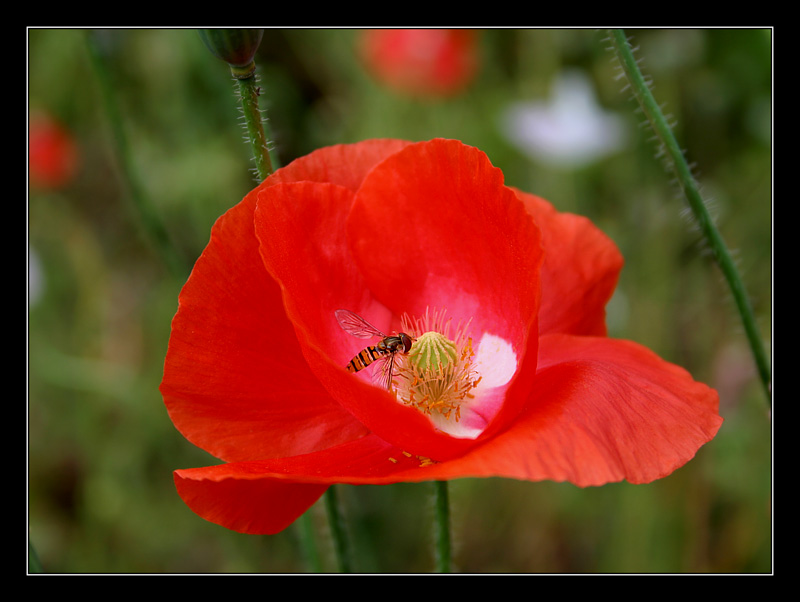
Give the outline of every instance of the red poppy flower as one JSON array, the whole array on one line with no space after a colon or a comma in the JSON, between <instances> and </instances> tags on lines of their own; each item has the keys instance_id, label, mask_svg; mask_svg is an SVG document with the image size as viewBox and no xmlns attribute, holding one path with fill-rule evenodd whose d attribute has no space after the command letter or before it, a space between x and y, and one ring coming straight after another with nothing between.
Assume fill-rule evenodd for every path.
<instances>
[{"instance_id":1,"label":"red poppy flower","mask_svg":"<svg viewBox=\"0 0 800 602\"><path fill-rule=\"evenodd\" d=\"M361 43L361 54L367 66L377 79L398 91L424 97L435 97L450 96L461 92L473 79L477 71L478 61L477 32L473 30L457 29L380 29L363 31Z\"/></svg>"},{"instance_id":2,"label":"red poppy flower","mask_svg":"<svg viewBox=\"0 0 800 602\"><path fill-rule=\"evenodd\" d=\"M174 425L191 441L226 463L174 472L180 497L201 517L243 533L274 533L291 524L333 483L370 484L497 476L519 479L568 481L584 487L625 479L637 484L663 477L688 461L721 425L717 393L638 344L606 337L604 306L615 287L622 260L614 244L585 218L556 212L547 201L505 186L502 174L481 151L451 139L416 143L384 139L323 148L277 171L219 219L181 294L173 324L161 390ZM409 349L396 349L391 386L371 382L372 365L353 374L345 368L361 349L381 341L355 338L341 327L336 312L349 309L389 336L402 331L412 338Z\"/></svg>"},{"instance_id":3,"label":"red poppy flower","mask_svg":"<svg viewBox=\"0 0 800 602\"><path fill-rule=\"evenodd\" d=\"M70 133L54 119L44 114L36 114L31 117L29 128L29 172L30 182L33 187L43 190L59 189L68 184L74 177L77 167L77 147Z\"/></svg>"}]
</instances>

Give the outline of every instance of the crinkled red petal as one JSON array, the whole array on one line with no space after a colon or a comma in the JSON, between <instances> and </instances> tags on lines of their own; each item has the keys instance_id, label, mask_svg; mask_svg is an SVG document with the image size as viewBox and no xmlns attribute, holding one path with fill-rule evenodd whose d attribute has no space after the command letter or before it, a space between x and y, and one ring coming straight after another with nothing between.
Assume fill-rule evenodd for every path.
<instances>
[{"instance_id":1,"label":"crinkled red petal","mask_svg":"<svg viewBox=\"0 0 800 602\"><path fill-rule=\"evenodd\" d=\"M373 434L360 439L318 452L273 460L232 463L216 466L175 471L174 477L178 492L194 512L210 521L240 532L251 533L275 533L285 528L314 503L330 484L344 481L355 484L387 483L428 479L424 468L430 460L415 456L388 443Z\"/></svg>"},{"instance_id":2,"label":"crinkled red petal","mask_svg":"<svg viewBox=\"0 0 800 602\"><path fill-rule=\"evenodd\" d=\"M540 368L529 403L511 428L485 445L443 467L442 471L453 476L501 476L527 480L569 481L582 487L624 480L634 483L645 483L666 476L690 460L699 448L715 436L723 421L718 412L718 395L716 391L696 381L683 369L662 359L646 348L632 342L605 338L546 335L540 339Z\"/></svg>"},{"instance_id":3,"label":"crinkled red petal","mask_svg":"<svg viewBox=\"0 0 800 602\"><path fill-rule=\"evenodd\" d=\"M178 493L187 505L198 515L209 521L238 532L252 534L273 534L282 531L303 514L327 490L327 485L298 483L275 478L263 478L263 474L247 471L251 466L246 463L230 463L224 465L175 471L174 479Z\"/></svg>"},{"instance_id":4,"label":"crinkled red petal","mask_svg":"<svg viewBox=\"0 0 800 602\"><path fill-rule=\"evenodd\" d=\"M549 202L534 195L515 190L542 232L542 244L545 257L541 275L542 295L539 317L539 334L557 333L602 336L606 336L605 307L614 292L624 259L613 241L586 218L575 214L557 212Z\"/></svg>"},{"instance_id":5,"label":"crinkled red petal","mask_svg":"<svg viewBox=\"0 0 800 602\"><path fill-rule=\"evenodd\" d=\"M175 471L174 478L178 492L189 507L200 516L210 521L240 532L258 534L275 533L285 528L306 511L331 484L339 482L366 484L429 480L428 459L415 456L386 442L374 435L369 436L318 452L273 460L232 463L216 466Z\"/></svg>"},{"instance_id":6,"label":"crinkled red petal","mask_svg":"<svg viewBox=\"0 0 800 602\"><path fill-rule=\"evenodd\" d=\"M279 289L264 268L259 256L253 229L254 196L250 195L215 223L209 244L198 261L180 296L178 312L174 318L161 389L170 416L177 428L194 444L227 461L237 461L304 453L364 435L365 429L333 400L315 378L302 358L293 328L284 315Z\"/></svg>"},{"instance_id":7,"label":"crinkled red petal","mask_svg":"<svg viewBox=\"0 0 800 602\"><path fill-rule=\"evenodd\" d=\"M412 143L406 141L393 139L372 139L353 144L324 147L298 159L278 170L265 181L261 188L280 183L308 181L333 184L347 188L354 192L360 187L367 174L381 161Z\"/></svg>"}]
</instances>

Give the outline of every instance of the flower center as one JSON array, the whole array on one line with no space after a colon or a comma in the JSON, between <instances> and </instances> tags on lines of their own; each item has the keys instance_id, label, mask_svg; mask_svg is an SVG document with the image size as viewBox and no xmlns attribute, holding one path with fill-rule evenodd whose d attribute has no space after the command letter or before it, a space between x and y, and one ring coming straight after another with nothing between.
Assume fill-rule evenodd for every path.
<instances>
[{"instance_id":1,"label":"flower center","mask_svg":"<svg viewBox=\"0 0 800 602\"><path fill-rule=\"evenodd\" d=\"M449 331L451 324L449 319L445 321L443 311L430 313L427 309L422 318L412 320L404 317L403 328L415 340L405 361L398 362L395 384L398 400L417 409L430 416L436 423L460 419L462 406L474 397L471 392L481 379L474 367L474 353L472 347L472 339L465 334L468 323L459 325L451 340Z\"/></svg>"}]
</instances>

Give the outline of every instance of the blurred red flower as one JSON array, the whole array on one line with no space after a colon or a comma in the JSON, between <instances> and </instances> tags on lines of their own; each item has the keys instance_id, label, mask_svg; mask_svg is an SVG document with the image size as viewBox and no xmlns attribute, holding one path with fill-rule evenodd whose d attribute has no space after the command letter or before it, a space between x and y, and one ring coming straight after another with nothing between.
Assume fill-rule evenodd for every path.
<instances>
[{"instance_id":1,"label":"blurred red flower","mask_svg":"<svg viewBox=\"0 0 800 602\"><path fill-rule=\"evenodd\" d=\"M361 54L370 72L380 81L398 91L421 97L441 97L454 95L461 92L472 82L478 67L478 38L476 30L460 29L378 29L363 31L361 42Z\"/></svg>"},{"instance_id":2,"label":"blurred red flower","mask_svg":"<svg viewBox=\"0 0 800 602\"><path fill-rule=\"evenodd\" d=\"M332 483L371 484L497 476L534 481L547 479L587 486L623 480L641 484L666 476L692 458L700 446L714 437L721 423L716 392L636 343L607 338L604 308L616 284L623 261L615 245L584 217L557 212L547 201L504 185L502 174L482 152L452 139L415 143L383 139L323 148L277 171L216 222L208 244L181 293L170 340L161 390L171 419L188 440L226 462L216 466L175 471L177 491L192 510L208 520L240 532L275 533L297 519ZM411 329L412 352L424 347L422 332L434 324L459 350L449 356L458 370L446 379L439 360L423 397L417 359L397 353L397 378L391 392L369 382L369 368L352 375L344 366L367 344L341 329L334 313L343 307L364 317L385 333ZM430 392L447 379L448 391Z\"/></svg>"},{"instance_id":3,"label":"blurred red flower","mask_svg":"<svg viewBox=\"0 0 800 602\"><path fill-rule=\"evenodd\" d=\"M42 190L49 190L62 188L71 182L77 170L78 156L77 147L70 132L61 125L57 120L43 113L36 113L31 115L29 126L29 179L32 187Z\"/></svg>"}]
</instances>

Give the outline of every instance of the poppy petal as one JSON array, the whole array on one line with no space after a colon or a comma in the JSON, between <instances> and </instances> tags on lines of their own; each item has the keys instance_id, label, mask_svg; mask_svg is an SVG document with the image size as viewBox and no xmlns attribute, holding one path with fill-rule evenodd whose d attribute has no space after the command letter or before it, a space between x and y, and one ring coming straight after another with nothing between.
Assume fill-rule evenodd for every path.
<instances>
[{"instance_id":1,"label":"poppy petal","mask_svg":"<svg viewBox=\"0 0 800 602\"><path fill-rule=\"evenodd\" d=\"M223 465L174 471L174 480L179 495L194 512L205 519L237 532L253 534L273 534L282 531L303 514L327 490L327 485L299 483L278 479L263 478L260 473L255 474L250 470L252 466L247 463L229 463Z\"/></svg>"},{"instance_id":2,"label":"poppy petal","mask_svg":"<svg viewBox=\"0 0 800 602\"><path fill-rule=\"evenodd\" d=\"M605 319L605 307L614 292L623 263L623 257L614 243L587 218L569 213L557 212L549 202L534 195L514 190L541 229L545 260L542 269L542 297L539 318L540 334L559 332L569 334L603 336L607 334Z\"/></svg>"},{"instance_id":3,"label":"poppy petal","mask_svg":"<svg viewBox=\"0 0 800 602\"><path fill-rule=\"evenodd\" d=\"M529 403L510 429L459 459L437 466L432 472L438 478L448 476L502 476L526 480L568 481L581 486L598 485L624 479L632 483L645 483L666 476L690 460L701 446L714 437L722 422L718 412L718 395L713 389L693 380L685 370L662 359L649 350L633 342L604 338L546 335L540 341L540 367Z\"/></svg>"},{"instance_id":4,"label":"poppy petal","mask_svg":"<svg viewBox=\"0 0 800 602\"><path fill-rule=\"evenodd\" d=\"M348 237L354 257L372 292L396 314L422 315L427 307L447 308L451 318L472 318L478 332L488 331L519 344L538 309L538 275L541 257L539 232L512 191L503 185L503 175L480 150L454 140L437 139L411 145L389 157L368 174L357 194L348 224Z\"/></svg>"},{"instance_id":5,"label":"poppy petal","mask_svg":"<svg viewBox=\"0 0 800 602\"><path fill-rule=\"evenodd\" d=\"M424 467L430 463L426 458L420 458L391 445L374 435L369 436L318 452L281 459L231 463L215 466L174 471L174 478L178 493L193 511L207 520L239 532L255 534L268 534L280 532L307 510L331 484L343 482L355 484L388 483L405 481L426 480Z\"/></svg>"},{"instance_id":6,"label":"poppy petal","mask_svg":"<svg viewBox=\"0 0 800 602\"><path fill-rule=\"evenodd\" d=\"M214 226L209 244L198 261L180 296L178 312L174 318L161 389L170 416L177 428L194 444L227 461L239 461L304 453L363 436L366 430L335 402L314 377L302 357L293 327L285 317L279 288L266 271L260 258L253 223L256 194L252 191L241 203L227 212Z\"/></svg>"},{"instance_id":7,"label":"poppy petal","mask_svg":"<svg viewBox=\"0 0 800 602\"><path fill-rule=\"evenodd\" d=\"M270 186L274 184L307 181L333 184L347 188L354 192L360 187L365 177L373 167L387 157L392 155L411 143L406 141L393 139L372 139L353 144L324 147L297 159L286 166L278 170L266 180L262 186Z\"/></svg>"}]
</instances>

